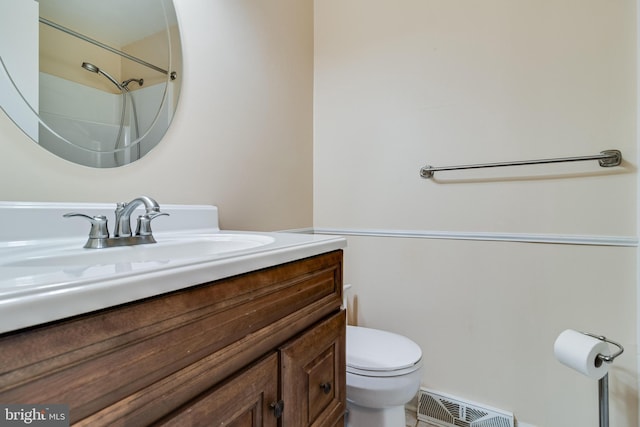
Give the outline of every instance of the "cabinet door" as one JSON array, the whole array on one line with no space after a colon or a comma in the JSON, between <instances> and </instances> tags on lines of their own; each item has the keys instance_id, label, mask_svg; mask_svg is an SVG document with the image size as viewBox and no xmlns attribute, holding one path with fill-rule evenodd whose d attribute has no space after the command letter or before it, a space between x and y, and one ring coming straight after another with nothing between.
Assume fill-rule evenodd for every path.
<instances>
[{"instance_id":1,"label":"cabinet door","mask_svg":"<svg viewBox=\"0 0 640 427\"><path fill-rule=\"evenodd\" d=\"M281 386L284 409L282 420L282 427L333 426L343 417L346 407L346 375L345 346L346 330L345 313L342 311L328 319L320 322L298 337L281 348Z\"/></svg>"},{"instance_id":2,"label":"cabinet door","mask_svg":"<svg viewBox=\"0 0 640 427\"><path fill-rule=\"evenodd\" d=\"M278 384L278 360L277 353L273 354L243 371L228 381L206 393L188 404L157 424L163 426L214 426L237 427L277 427L277 420L272 405L277 402Z\"/></svg>"}]
</instances>

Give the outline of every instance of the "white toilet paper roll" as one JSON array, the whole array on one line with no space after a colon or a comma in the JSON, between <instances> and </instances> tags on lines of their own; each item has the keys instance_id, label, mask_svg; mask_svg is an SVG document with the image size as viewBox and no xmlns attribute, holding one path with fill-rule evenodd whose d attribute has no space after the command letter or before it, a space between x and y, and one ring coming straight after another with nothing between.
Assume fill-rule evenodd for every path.
<instances>
[{"instance_id":1,"label":"white toilet paper roll","mask_svg":"<svg viewBox=\"0 0 640 427\"><path fill-rule=\"evenodd\" d=\"M563 364L593 379L600 379L608 372L609 364L601 361L597 358L597 354L610 355L608 344L606 342L571 329L567 329L560 334L556 340L554 346L554 352L557 359Z\"/></svg>"}]
</instances>

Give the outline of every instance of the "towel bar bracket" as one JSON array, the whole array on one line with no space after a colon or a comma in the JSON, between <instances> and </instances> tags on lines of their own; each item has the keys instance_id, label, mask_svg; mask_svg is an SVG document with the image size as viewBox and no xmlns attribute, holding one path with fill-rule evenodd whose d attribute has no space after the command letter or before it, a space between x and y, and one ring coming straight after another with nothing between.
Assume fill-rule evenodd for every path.
<instances>
[{"instance_id":1,"label":"towel bar bracket","mask_svg":"<svg viewBox=\"0 0 640 427\"><path fill-rule=\"evenodd\" d=\"M622 161L622 156L620 150L606 150L601 152L602 155L607 156L599 159L599 165L602 167L612 167L619 166Z\"/></svg>"}]
</instances>

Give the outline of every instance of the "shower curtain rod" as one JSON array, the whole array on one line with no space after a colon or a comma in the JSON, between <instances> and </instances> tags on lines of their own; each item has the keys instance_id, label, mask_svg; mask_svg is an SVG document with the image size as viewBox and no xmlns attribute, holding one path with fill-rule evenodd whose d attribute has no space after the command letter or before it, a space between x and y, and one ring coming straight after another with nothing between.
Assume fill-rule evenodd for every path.
<instances>
[{"instance_id":1,"label":"shower curtain rod","mask_svg":"<svg viewBox=\"0 0 640 427\"><path fill-rule=\"evenodd\" d=\"M610 167L619 166L622 160L622 156L620 150L606 150L597 155L557 158L524 161L504 162L495 163L477 164L453 166L435 167L427 165L420 169L420 176L423 178L432 178L436 171L471 169L496 167L513 166L541 164L579 161L598 160L601 167Z\"/></svg>"},{"instance_id":2,"label":"shower curtain rod","mask_svg":"<svg viewBox=\"0 0 640 427\"><path fill-rule=\"evenodd\" d=\"M72 30L54 22L42 17L39 17L39 22L66 33L70 35L92 44L140 64L154 70L170 76L171 80L175 80L176 76L175 71L170 73L168 71L156 66L136 57L114 48L82 34Z\"/></svg>"}]
</instances>

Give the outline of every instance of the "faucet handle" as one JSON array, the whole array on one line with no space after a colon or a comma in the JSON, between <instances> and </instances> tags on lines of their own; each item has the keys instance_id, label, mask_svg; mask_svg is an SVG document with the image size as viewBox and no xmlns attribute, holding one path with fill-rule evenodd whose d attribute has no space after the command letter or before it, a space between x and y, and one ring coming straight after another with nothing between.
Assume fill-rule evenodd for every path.
<instances>
[{"instance_id":1,"label":"faucet handle","mask_svg":"<svg viewBox=\"0 0 640 427\"><path fill-rule=\"evenodd\" d=\"M152 234L151 225L151 221L155 218L159 216L169 216L169 213L161 212L153 212L138 216L136 230L135 235L140 236L151 236Z\"/></svg>"},{"instance_id":2,"label":"faucet handle","mask_svg":"<svg viewBox=\"0 0 640 427\"><path fill-rule=\"evenodd\" d=\"M74 217L80 217L85 218L91 222L91 228L89 234L89 239L102 239L109 238L109 233L107 223L107 217L103 215L91 216L85 214L72 212L64 214L63 217L67 218Z\"/></svg>"}]
</instances>

